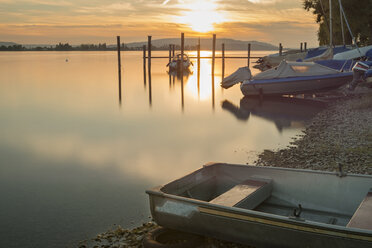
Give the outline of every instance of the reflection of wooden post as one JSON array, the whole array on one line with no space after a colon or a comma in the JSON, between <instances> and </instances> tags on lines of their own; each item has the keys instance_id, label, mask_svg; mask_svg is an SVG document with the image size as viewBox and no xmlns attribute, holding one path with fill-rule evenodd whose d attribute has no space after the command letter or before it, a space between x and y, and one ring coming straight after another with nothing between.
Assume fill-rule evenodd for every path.
<instances>
[{"instance_id":1,"label":"reflection of wooden post","mask_svg":"<svg viewBox=\"0 0 372 248\"><path fill-rule=\"evenodd\" d=\"M183 78L183 74L181 74L181 101L182 111L184 111L184 85Z\"/></svg>"},{"instance_id":2,"label":"reflection of wooden post","mask_svg":"<svg viewBox=\"0 0 372 248\"><path fill-rule=\"evenodd\" d=\"M118 61L118 71L119 87L119 101L121 104L121 62L120 45L120 36L117 36L117 45Z\"/></svg>"},{"instance_id":3,"label":"reflection of wooden post","mask_svg":"<svg viewBox=\"0 0 372 248\"><path fill-rule=\"evenodd\" d=\"M251 45L252 44L248 43L248 60L247 63L248 61L247 65L249 69L250 66L250 59L251 49Z\"/></svg>"},{"instance_id":4,"label":"reflection of wooden post","mask_svg":"<svg viewBox=\"0 0 372 248\"><path fill-rule=\"evenodd\" d=\"M200 51L201 47L200 40L200 36L198 40L197 53L197 63L198 65L197 72L198 70L197 74L197 78L198 94L198 100L200 97Z\"/></svg>"},{"instance_id":5,"label":"reflection of wooden post","mask_svg":"<svg viewBox=\"0 0 372 248\"><path fill-rule=\"evenodd\" d=\"M214 71L215 61L215 57L216 41L216 34L213 34L213 38L212 51L212 78L214 75Z\"/></svg>"},{"instance_id":6,"label":"reflection of wooden post","mask_svg":"<svg viewBox=\"0 0 372 248\"><path fill-rule=\"evenodd\" d=\"M170 43L169 48L169 64L171 61L171 54L172 46Z\"/></svg>"},{"instance_id":7,"label":"reflection of wooden post","mask_svg":"<svg viewBox=\"0 0 372 248\"><path fill-rule=\"evenodd\" d=\"M214 77L215 57L216 41L216 34L213 34L213 38L212 55L212 107L214 111L215 107L215 101L214 84Z\"/></svg>"},{"instance_id":8,"label":"reflection of wooden post","mask_svg":"<svg viewBox=\"0 0 372 248\"><path fill-rule=\"evenodd\" d=\"M144 85L146 88L146 45L143 45L143 64L144 80Z\"/></svg>"},{"instance_id":9,"label":"reflection of wooden post","mask_svg":"<svg viewBox=\"0 0 372 248\"><path fill-rule=\"evenodd\" d=\"M225 64L225 45L223 42L222 47L222 81L224 78Z\"/></svg>"},{"instance_id":10,"label":"reflection of wooden post","mask_svg":"<svg viewBox=\"0 0 372 248\"><path fill-rule=\"evenodd\" d=\"M300 52L303 52L303 43L301 41L300 46Z\"/></svg>"},{"instance_id":11,"label":"reflection of wooden post","mask_svg":"<svg viewBox=\"0 0 372 248\"><path fill-rule=\"evenodd\" d=\"M307 52L307 42L304 42L304 51Z\"/></svg>"},{"instance_id":12,"label":"reflection of wooden post","mask_svg":"<svg viewBox=\"0 0 372 248\"><path fill-rule=\"evenodd\" d=\"M279 43L279 55L281 56L282 55L282 51L283 47L282 48L282 43Z\"/></svg>"},{"instance_id":13,"label":"reflection of wooden post","mask_svg":"<svg viewBox=\"0 0 372 248\"><path fill-rule=\"evenodd\" d=\"M177 68L181 70L181 77L183 77L183 65L184 49L184 33L181 33L181 59L180 68Z\"/></svg>"}]
</instances>

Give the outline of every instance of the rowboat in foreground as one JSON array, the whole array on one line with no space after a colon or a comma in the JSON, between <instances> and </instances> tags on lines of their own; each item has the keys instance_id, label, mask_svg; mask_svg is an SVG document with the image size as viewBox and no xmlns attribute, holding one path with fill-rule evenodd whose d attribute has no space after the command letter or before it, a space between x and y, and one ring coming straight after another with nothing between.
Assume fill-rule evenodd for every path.
<instances>
[{"instance_id":1,"label":"rowboat in foreground","mask_svg":"<svg viewBox=\"0 0 372 248\"><path fill-rule=\"evenodd\" d=\"M211 163L190 174L169 183L146 191L149 195L151 212L154 219L161 226L177 230L199 234L258 247L292 247L363 248L372 247L372 176L366 175L346 174L342 172L327 172L284 168L264 167L218 163Z\"/></svg>"}]
</instances>

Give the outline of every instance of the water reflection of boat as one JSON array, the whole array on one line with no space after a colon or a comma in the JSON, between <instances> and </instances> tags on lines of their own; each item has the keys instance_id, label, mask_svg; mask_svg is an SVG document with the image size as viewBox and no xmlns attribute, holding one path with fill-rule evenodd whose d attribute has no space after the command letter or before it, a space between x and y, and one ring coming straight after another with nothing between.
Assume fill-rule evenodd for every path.
<instances>
[{"instance_id":1,"label":"water reflection of boat","mask_svg":"<svg viewBox=\"0 0 372 248\"><path fill-rule=\"evenodd\" d=\"M193 74L193 70L191 68L187 68L182 72L178 70L171 70L167 71L168 75L174 77L178 78L176 79L181 79L182 76L187 79L189 76Z\"/></svg>"},{"instance_id":2,"label":"water reflection of boat","mask_svg":"<svg viewBox=\"0 0 372 248\"><path fill-rule=\"evenodd\" d=\"M190 68L193 64L190 60L188 56L185 54L183 54L183 58L181 54L178 54L173 57L173 59L166 65L168 66L170 71L176 70L174 71L180 71L181 69L185 70Z\"/></svg>"},{"instance_id":3,"label":"water reflection of boat","mask_svg":"<svg viewBox=\"0 0 372 248\"><path fill-rule=\"evenodd\" d=\"M280 131L284 128L292 127L294 123L298 122L302 124L314 117L320 111L325 108L326 104L315 100L286 97L273 97L261 99L257 97L243 97L240 101L240 107L238 107L226 100L222 103L222 108L232 113L237 119L247 121L249 118L250 114L261 117L270 121L274 122L279 131Z\"/></svg>"},{"instance_id":4,"label":"water reflection of boat","mask_svg":"<svg viewBox=\"0 0 372 248\"><path fill-rule=\"evenodd\" d=\"M372 221L370 217L372 194L372 176L366 175L349 175L339 172L326 172L307 170L214 163L210 163L202 168L163 186L159 186L145 192L149 193L151 213L156 223L164 227L213 237L258 247L300 247L304 246L313 248L318 247L337 248L363 248L372 247Z\"/></svg>"}]
</instances>

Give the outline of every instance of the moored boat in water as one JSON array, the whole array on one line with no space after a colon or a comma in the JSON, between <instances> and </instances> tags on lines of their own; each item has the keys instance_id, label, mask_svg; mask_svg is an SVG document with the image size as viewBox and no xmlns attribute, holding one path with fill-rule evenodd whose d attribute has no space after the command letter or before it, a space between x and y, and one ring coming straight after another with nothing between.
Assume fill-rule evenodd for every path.
<instances>
[{"instance_id":1,"label":"moored boat in water","mask_svg":"<svg viewBox=\"0 0 372 248\"><path fill-rule=\"evenodd\" d=\"M183 54L183 58L181 54L176 54L172 59L167 65L168 66L170 71L191 70L190 69L190 68L193 64L190 60L187 54Z\"/></svg>"},{"instance_id":2,"label":"moored boat in water","mask_svg":"<svg viewBox=\"0 0 372 248\"><path fill-rule=\"evenodd\" d=\"M154 219L159 225L178 230L200 234L230 241L262 247L309 247L366 248L372 246L372 219L370 213L372 209L372 176L366 175L346 174L342 172L326 172L294 169L213 163L179 179L162 186L146 191L149 195L151 212Z\"/></svg>"}]
</instances>

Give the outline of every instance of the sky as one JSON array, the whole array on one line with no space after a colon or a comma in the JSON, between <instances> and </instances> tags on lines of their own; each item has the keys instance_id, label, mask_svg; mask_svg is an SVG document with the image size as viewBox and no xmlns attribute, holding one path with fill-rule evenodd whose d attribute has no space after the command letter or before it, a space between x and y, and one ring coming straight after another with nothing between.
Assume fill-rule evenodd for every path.
<instances>
[{"instance_id":1,"label":"sky","mask_svg":"<svg viewBox=\"0 0 372 248\"><path fill-rule=\"evenodd\" d=\"M55 44L59 42L74 44L91 43L103 43L114 44L118 34L123 42L146 41L148 35L152 35L153 39L170 38L180 37L180 33L184 32L186 37L211 37L214 32L218 38L230 38L242 40L254 40L266 42L276 45L281 42L284 47L297 47L302 42L306 42L311 46L316 46L318 42L316 34L318 26L315 22L315 18L311 13L304 10L302 6L303 0L103 0L0 0L0 41L10 41L25 44Z\"/></svg>"}]
</instances>

